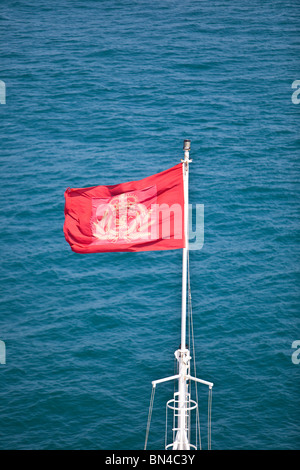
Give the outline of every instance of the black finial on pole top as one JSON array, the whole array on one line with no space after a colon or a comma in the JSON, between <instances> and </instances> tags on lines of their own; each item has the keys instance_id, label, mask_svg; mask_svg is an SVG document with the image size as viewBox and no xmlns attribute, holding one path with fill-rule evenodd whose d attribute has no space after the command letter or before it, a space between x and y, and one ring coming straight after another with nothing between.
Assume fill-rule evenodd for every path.
<instances>
[{"instance_id":1,"label":"black finial on pole top","mask_svg":"<svg viewBox=\"0 0 300 470\"><path fill-rule=\"evenodd\" d=\"M188 151L190 150L191 144L191 140L187 139L185 139L184 142L183 146L183 150Z\"/></svg>"}]
</instances>

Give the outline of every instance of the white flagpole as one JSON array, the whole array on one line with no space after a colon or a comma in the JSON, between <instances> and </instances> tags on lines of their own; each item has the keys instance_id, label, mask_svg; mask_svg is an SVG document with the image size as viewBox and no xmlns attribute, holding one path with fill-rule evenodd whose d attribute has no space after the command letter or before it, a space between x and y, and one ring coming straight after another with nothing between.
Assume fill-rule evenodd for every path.
<instances>
[{"instance_id":1,"label":"white flagpole","mask_svg":"<svg viewBox=\"0 0 300 470\"><path fill-rule=\"evenodd\" d=\"M165 446L166 451L171 448L174 450L189 450L193 449L197 450L197 446L190 442L191 436L191 430L189 429L190 415L191 411L197 408L198 404L195 400L191 400L187 381L193 381L207 385L211 391L213 383L194 377L190 375L190 353L186 343L186 324L187 302L187 267L189 243L189 235L188 231L189 223L189 199L188 195L189 171L189 163L193 160L189 160L190 140L184 140L184 159L182 160L183 170L184 200L184 224L185 246L182 257L182 300L181 323L181 343L180 348L175 353L179 368L178 374L158 380L152 381L152 392L150 404L145 444L145 450L146 450L153 404L154 392L157 384L174 380L178 380L178 392L174 392L174 398L167 402L167 408L173 410L173 432L173 442ZM166 418L166 440L167 438L167 420Z\"/></svg>"},{"instance_id":2,"label":"white flagpole","mask_svg":"<svg viewBox=\"0 0 300 470\"><path fill-rule=\"evenodd\" d=\"M187 258L189 237L188 230L189 201L188 194L189 170L189 164L191 160L189 158L190 144L190 140L184 140L184 144L183 148L184 152L184 160L182 160L183 170L184 196L184 224L185 248L183 248L182 263L182 301L181 324L181 349L177 352L178 356L179 366L178 391L178 426L177 436L174 444L174 448L180 450L190 450L187 405L187 377L189 373L189 362L190 358L189 351L186 347L186 327L187 293Z\"/></svg>"},{"instance_id":3,"label":"white flagpole","mask_svg":"<svg viewBox=\"0 0 300 470\"><path fill-rule=\"evenodd\" d=\"M183 148L184 152L184 160L182 160L183 170L184 194L184 228L185 244L185 248L183 248L182 265L182 305L181 328L181 348L182 350L186 349L186 309L187 287L187 257L189 238L188 230L189 218L188 220L189 212L189 196L188 192L189 188L189 164L191 161L189 158L190 144L190 140L184 140L184 144Z\"/></svg>"}]
</instances>

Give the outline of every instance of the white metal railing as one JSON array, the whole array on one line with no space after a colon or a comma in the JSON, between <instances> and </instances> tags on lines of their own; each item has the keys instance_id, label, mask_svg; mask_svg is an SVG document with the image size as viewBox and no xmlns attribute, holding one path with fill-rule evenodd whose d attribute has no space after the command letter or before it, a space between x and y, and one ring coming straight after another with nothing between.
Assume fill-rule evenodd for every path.
<instances>
[{"instance_id":1,"label":"white metal railing","mask_svg":"<svg viewBox=\"0 0 300 470\"><path fill-rule=\"evenodd\" d=\"M174 448L177 434L180 429L178 426L178 418L181 412L184 416L185 421L184 432L186 433L188 444L191 449L197 450L197 446L191 443L191 411L196 410L198 406L197 402L191 399L189 393L186 394L185 400L183 406L180 407L179 392L175 392L173 399L170 399L166 404L166 420L165 443L165 450L172 449ZM172 442L169 444L167 444L168 434L168 409L173 410Z\"/></svg>"}]
</instances>

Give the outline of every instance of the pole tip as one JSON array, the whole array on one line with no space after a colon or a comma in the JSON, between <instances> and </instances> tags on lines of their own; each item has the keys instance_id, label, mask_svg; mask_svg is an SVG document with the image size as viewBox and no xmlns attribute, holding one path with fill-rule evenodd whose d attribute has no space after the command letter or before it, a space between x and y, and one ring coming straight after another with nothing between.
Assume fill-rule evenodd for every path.
<instances>
[{"instance_id":1,"label":"pole tip","mask_svg":"<svg viewBox=\"0 0 300 470\"><path fill-rule=\"evenodd\" d=\"M190 150L191 145L191 141L189 139L185 139L183 145L183 150L188 151Z\"/></svg>"}]
</instances>

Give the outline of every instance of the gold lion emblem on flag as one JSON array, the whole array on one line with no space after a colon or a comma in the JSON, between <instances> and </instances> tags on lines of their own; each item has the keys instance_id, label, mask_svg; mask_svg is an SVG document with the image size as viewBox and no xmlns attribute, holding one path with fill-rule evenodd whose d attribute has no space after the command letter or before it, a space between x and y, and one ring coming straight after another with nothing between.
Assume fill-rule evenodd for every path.
<instances>
[{"instance_id":1,"label":"gold lion emblem on flag","mask_svg":"<svg viewBox=\"0 0 300 470\"><path fill-rule=\"evenodd\" d=\"M92 223L92 228L93 236L99 240L113 242L126 242L128 243L140 240L149 240L150 234L150 228L153 221L151 217L152 209L141 203L137 194L131 193L125 193L112 197L108 202L101 201L96 208L96 215L95 219Z\"/></svg>"}]
</instances>

